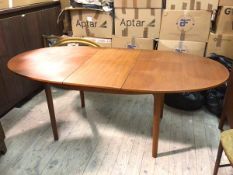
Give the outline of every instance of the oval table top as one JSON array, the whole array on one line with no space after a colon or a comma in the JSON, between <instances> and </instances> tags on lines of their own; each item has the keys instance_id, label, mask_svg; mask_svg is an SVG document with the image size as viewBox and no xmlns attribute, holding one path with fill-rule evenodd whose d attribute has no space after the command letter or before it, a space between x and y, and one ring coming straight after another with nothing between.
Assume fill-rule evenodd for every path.
<instances>
[{"instance_id":1,"label":"oval table top","mask_svg":"<svg viewBox=\"0 0 233 175\"><path fill-rule=\"evenodd\" d=\"M8 62L8 68L12 71L20 75L31 79L50 84L71 86L96 90L113 90L125 92L142 93L161 93L190 92L197 91L215 87L223 83L228 79L229 73L225 67L217 62L206 58L185 54L162 51L151 51L139 50L123 49L80 47L68 47L60 47L44 48L30 51L17 55Z\"/></svg>"}]
</instances>

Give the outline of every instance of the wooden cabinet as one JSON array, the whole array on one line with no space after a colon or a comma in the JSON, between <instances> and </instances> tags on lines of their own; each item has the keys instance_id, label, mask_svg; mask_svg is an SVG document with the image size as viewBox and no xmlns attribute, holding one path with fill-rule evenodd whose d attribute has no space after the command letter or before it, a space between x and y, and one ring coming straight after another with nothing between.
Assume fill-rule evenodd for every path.
<instances>
[{"instance_id":1,"label":"wooden cabinet","mask_svg":"<svg viewBox=\"0 0 233 175\"><path fill-rule=\"evenodd\" d=\"M10 108L10 107L7 96L6 95L6 91L4 82L2 77L2 73L0 69L0 98L1 96L0 105L0 112L2 115L5 111L5 110ZM0 63L1 65L1 61Z\"/></svg>"},{"instance_id":2,"label":"wooden cabinet","mask_svg":"<svg viewBox=\"0 0 233 175\"><path fill-rule=\"evenodd\" d=\"M0 116L1 116L18 103L37 90L40 86L38 83L16 75L9 71L7 67L7 63L11 58L19 53L30 50L43 47L43 42L42 35L45 34L49 35L50 34L61 35L62 27L56 23L58 15L60 11L60 7L59 3L50 4L45 6L42 5L34 9L28 8L25 10L20 10L16 12L4 14L0 14Z\"/></svg>"}]
</instances>

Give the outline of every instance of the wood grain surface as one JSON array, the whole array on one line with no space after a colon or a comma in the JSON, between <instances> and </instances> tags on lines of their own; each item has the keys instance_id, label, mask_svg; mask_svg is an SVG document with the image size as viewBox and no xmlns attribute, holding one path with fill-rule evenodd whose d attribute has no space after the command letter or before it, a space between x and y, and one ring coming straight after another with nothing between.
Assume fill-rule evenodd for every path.
<instances>
[{"instance_id":1,"label":"wood grain surface","mask_svg":"<svg viewBox=\"0 0 233 175\"><path fill-rule=\"evenodd\" d=\"M123 50L107 49L103 50L101 49L90 59L72 74L64 81L64 84L92 87L101 88L122 89L121 88L135 64L137 60L137 58L140 53L140 51L133 50L129 52L128 50Z\"/></svg>"},{"instance_id":2,"label":"wood grain surface","mask_svg":"<svg viewBox=\"0 0 233 175\"><path fill-rule=\"evenodd\" d=\"M60 84L77 87L86 87L88 88L108 90L116 89L120 91L144 93L155 93L159 92L164 93L197 91L214 87L220 85L228 79L229 74L225 67L218 63L209 59L185 54L180 54L171 52L157 51L145 51L139 50L117 49L95 48L85 47L61 47L57 48L47 48L35 50L20 54L13 58L8 64L9 69L18 74L32 79L48 83Z\"/></svg>"},{"instance_id":3,"label":"wood grain surface","mask_svg":"<svg viewBox=\"0 0 233 175\"><path fill-rule=\"evenodd\" d=\"M152 51L143 51L138 58L137 62L128 77L122 88L122 89L131 91L152 92L150 93L157 92L167 93L172 92L187 92L207 89L218 85L226 81L229 75L228 71L219 63L206 58L185 54L181 54L170 52Z\"/></svg>"},{"instance_id":4,"label":"wood grain surface","mask_svg":"<svg viewBox=\"0 0 233 175\"><path fill-rule=\"evenodd\" d=\"M18 55L8 62L8 68L14 72L20 75L39 81L49 83L62 84L64 80L78 68L82 64L86 61L93 55L96 53L96 49L83 48L77 47L56 47L54 48L45 48L31 51L23 53Z\"/></svg>"}]
</instances>

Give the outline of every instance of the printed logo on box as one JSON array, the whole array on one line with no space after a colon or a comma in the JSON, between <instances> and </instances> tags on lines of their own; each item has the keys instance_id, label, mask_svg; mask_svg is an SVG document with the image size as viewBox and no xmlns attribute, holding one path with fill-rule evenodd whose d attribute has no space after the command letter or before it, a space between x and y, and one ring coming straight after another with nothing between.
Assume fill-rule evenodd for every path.
<instances>
[{"instance_id":1,"label":"printed logo on box","mask_svg":"<svg viewBox=\"0 0 233 175\"><path fill-rule=\"evenodd\" d=\"M103 28L107 28L107 21L105 21L100 25L99 26L97 21L94 21L96 22L86 20L86 21L77 20L76 27L78 27L78 26L82 28L82 29L85 28L97 28L95 27Z\"/></svg>"},{"instance_id":2,"label":"printed logo on box","mask_svg":"<svg viewBox=\"0 0 233 175\"><path fill-rule=\"evenodd\" d=\"M190 16L183 16L178 19L176 24L178 28L180 31L184 31L186 32L192 30L192 29L195 25L195 23L194 19Z\"/></svg>"},{"instance_id":3,"label":"printed logo on box","mask_svg":"<svg viewBox=\"0 0 233 175\"><path fill-rule=\"evenodd\" d=\"M142 27L146 26L146 25L146 21L144 20L134 20L136 19L128 20L122 19L120 25L120 26L129 27ZM153 19L147 26L148 27L155 27L155 19Z\"/></svg>"},{"instance_id":4,"label":"printed logo on box","mask_svg":"<svg viewBox=\"0 0 233 175\"><path fill-rule=\"evenodd\" d=\"M103 28L107 28L107 21L105 21L98 27Z\"/></svg>"},{"instance_id":5,"label":"printed logo on box","mask_svg":"<svg viewBox=\"0 0 233 175\"><path fill-rule=\"evenodd\" d=\"M228 15L233 15L233 8L226 8L225 10L225 14Z\"/></svg>"},{"instance_id":6,"label":"printed logo on box","mask_svg":"<svg viewBox=\"0 0 233 175\"><path fill-rule=\"evenodd\" d=\"M146 26L151 27L155 27L155 19L154 19Z\"/></svg>"}]
</instances>

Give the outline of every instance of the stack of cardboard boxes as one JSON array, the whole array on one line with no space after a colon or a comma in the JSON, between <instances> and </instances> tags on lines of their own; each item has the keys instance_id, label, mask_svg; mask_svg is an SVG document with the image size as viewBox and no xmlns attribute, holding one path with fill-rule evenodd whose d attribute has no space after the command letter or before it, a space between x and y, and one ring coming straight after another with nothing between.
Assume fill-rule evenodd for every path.
<instances>
[{"instance_id":1,"label":"stack of cardboard boxes","mask_svg":"<svg viewBox=\"0 0 233 175\"><path fill-rule=\"evenodd\" d=\"M208 56L212 53L216 53L233 59L232 44L233 46L233 0L207 0L203 1L199 0L120 0L114 0L114 7L113 11L107 12L99 10L76 8L69 8L70 4L70 0L61 0L62 7L64 11L68 12L73 36L85 38L93 41L103 47L126 48L144 49L153 50L155 45L154 40L159 38L158 50L165 50L192 54L200 56ZM216 33L210 33L212 15L215 10L218 10ZM162 10L163 2L166 2L166 9ZM208 41L208 49L205 48ZM219 10L218 3L221 7Z\"/></svg>"},{"instance_id":2,"label":"stack of cardboard boxes","mask_svg":"<svg viewBox=\"0 0 233 175\"><path fill-rule=\"evenodd\" d=\"M112 47L117 48L132 48L152 50L154 49L154 39L159 37L161 23L162 5L162 0L146 0L148 1L142 0L114 0L115 14L115 34L112 39Z\"/></svg>"},{"instance_id":3,"label":"stack of cardboard boxes","mask_svg":"<svg viewBox=\"0 0 233 175\"><path fill-rule=\"evenodd\" d=\"M216 23L216 32L214 33L210 33L206 55L206 56L210 56L211 53L214 53L225 56L229 58L233 59L233 50L232 52L233 46L233 0L220 0L219 6L220 5L221 6L219 9L219 10Z\"/></svg>"},{"instance_id":4,"label":"stack of cardboard boxes","mask_svg":"<svg viewBox=\"0 0 233 175\"><path fill-rule=\"evenodd\" d=\"M111 12L107 12L100 10L89 9L73 8L69 8L69 0L61 0L63 11L69 13L72 32L72 36L76 37L80 37L84 38L89 39L104 47L125 48L130 48L154 50L154 39L159 37L160 28L161 24L162 6L162 0L146 0L148 1L140 0L114 0L114 5L115 9Z\"/></svg>"},{"instance_id":5,"label":"stack of cardboard boxes","mask_svg":"<svg viewBox=\"0 0 233 175\"><path fill-rule=\"evenodd\" d=\"M95 42L101 46L102 47L111 47L112 43L113 21L113 15L112 11L106 12L100 9L96 9L88 8L90 9L84 8L72 8L70 5L70 0L61 0L62 14L61 16L65 16L66 20L65 19L64 26L67 28L71 27L73 37L78 37L87 39Z\"/></svg>"},{"instance_id":6,"label":"stack of cardboard boxes","mask_svg":"<svg viewBox=\"0 0 233 175\"><path fill-rule=\"evenodd\" d=\"M205 52L206 44L208 40L211 24L211 17L213 10L217 10L218 4L218 0L194 1L196 0L167 0L166 9L163 13L162 20L158 50L166 50L179 52L192 54L200 56L204 56Z\"/></svg>"}]
</instances>

